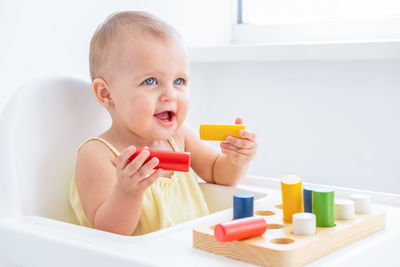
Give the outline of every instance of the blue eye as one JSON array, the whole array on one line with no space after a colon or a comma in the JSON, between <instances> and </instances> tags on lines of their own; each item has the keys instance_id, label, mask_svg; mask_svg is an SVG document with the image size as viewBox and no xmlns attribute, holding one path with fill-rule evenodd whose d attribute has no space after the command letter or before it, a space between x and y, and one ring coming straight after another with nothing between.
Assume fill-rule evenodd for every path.
<instances>
[{"instance_id":1,"label":"blue eye","mask_svg":"<svg viewBox=\"0 0 400 267\"><path fill-rule=\"evenodd\" d=\"M147 78L143 83L146 85L154 85L156 83L156 79L152 77L151 78Z\"/></svg>"},{"instance_id":2,"label":"blue eye","mask_svg":"<svg viewBox=\"0 0 400 267\"><path fill-rule=\"evenodd\" d=\"M177 78L174 82L174 84L179 85L183 85L184 83L184 79L180 78Z\"/></svg>"}]
</instances>

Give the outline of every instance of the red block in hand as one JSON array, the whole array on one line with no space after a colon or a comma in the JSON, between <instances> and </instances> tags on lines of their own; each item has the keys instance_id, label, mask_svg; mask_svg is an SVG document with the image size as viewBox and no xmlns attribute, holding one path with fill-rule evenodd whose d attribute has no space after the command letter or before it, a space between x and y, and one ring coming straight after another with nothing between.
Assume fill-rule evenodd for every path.
<instances>
[{"instance_id":1,"label":"red block in hand","mask_svg":"<svg viewBox=\"0 0 400 267\"><path fill-rule=\"evenodd\" d=\"M164 170L177 171L188 172L190 167L190 153L186 152L179 152L173 151L161 150L145 149L150 152L150 156L145 160L145 163L152 159L154 157L158 158L159 164L154 169L160 168ZM137 149L135 153L131 156L128 162L132 161L143 149Z\"/></svg>"}]
</instances>

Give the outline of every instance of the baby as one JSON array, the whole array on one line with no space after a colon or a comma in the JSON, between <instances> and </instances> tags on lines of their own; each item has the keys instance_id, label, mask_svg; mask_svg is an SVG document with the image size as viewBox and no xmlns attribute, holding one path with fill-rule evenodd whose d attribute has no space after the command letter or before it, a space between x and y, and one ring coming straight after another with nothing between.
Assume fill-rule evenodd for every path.
<instances>
[{"instance_id":1,"label":"baby","mask_svg":"<svg viewBox=\"0 0 400 267\"><path fill-rule=\"evenodd\" d=\"M234 185L245 175L251 160L255 155L257 147L255 134L245 130L239 131L242 138L230 137L220 144L221 152L200 140L198 134L184 122L189 105L188 96L188 65L187 52L180 36L172 27L159 19L145 12L122 12L111 15L97 30L92 38L90 46L90 70L93 91L98 101L109 113L112 119L112 126L96 138L91 138L80 146L70 190L70 202L81 225L124 235L141 235L208 214L208 209L198 184L197 175L207 182L225 185ZM186 151L191 153L191 168L189 172L173 172L155 168L160 161L154 157L145 164L150 152L145 149L131 161L128 161L138 148L147 148L152 149L178 151ZM241 124L243 119L237 118L235 123Z\"/></svg>"}]
</instances>

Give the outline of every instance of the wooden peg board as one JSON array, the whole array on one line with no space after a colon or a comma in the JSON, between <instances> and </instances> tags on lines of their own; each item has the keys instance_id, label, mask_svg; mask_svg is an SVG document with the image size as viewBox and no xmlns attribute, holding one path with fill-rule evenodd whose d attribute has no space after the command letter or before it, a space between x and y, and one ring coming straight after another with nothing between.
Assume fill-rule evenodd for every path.
<instances>
[{"instance_id":1,"label":"wooden peg board","mask_svg":"<svg viewBox=\"0 0 400 267\"><path fill-rule=\"evenodd\" d=\"M193 229L193 247L224 256L251 263L263 266L300 266L319 258L360 239L385 228L386 218L384 210L373 206L372 213L368 214L356 214L355 218L348 220L336 220L336 227L324 228L317 227L316 234L309 236L294 235L292 232L292 223L283 223L281 204L266 206L265 209L255 211L255 216L265 216L268 226L267 231L261 236L234 242L220 243L215 240L213 229L216 224L229 221L233 218L227 218L223 221L211 221L205 224L197 226Z\"/></svg>"}]
</instances>

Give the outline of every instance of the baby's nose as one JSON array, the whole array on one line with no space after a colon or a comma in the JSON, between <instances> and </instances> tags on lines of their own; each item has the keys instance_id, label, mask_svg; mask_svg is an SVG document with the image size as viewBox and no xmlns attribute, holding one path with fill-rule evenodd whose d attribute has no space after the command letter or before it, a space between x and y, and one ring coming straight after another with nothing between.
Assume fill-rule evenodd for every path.
<instances>
[{"instance_id":1,"label":"baby's nose","mask_svg":"<svg viewBox=\"0 0 400 267\"><path fill-rule=\"evenodd\" d=\"M177 96L176 89L172 86L164 86L164 87L161 94L160 99L161 97L161 101L173 101L177 100Z\"/></svg>"}]
</instances>

